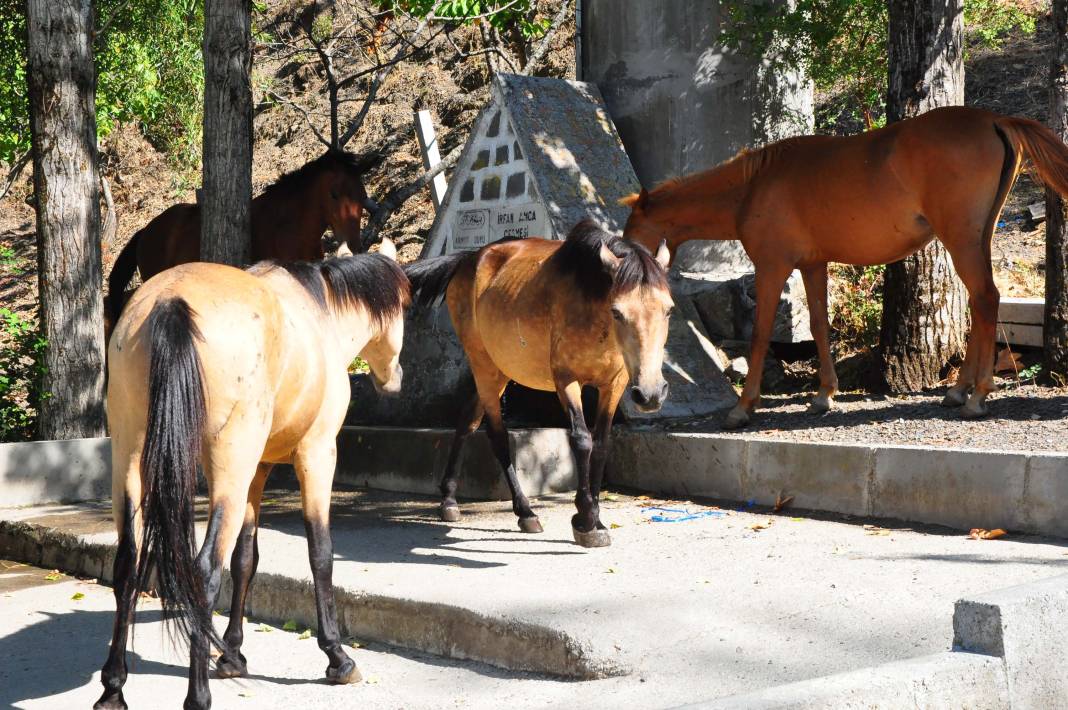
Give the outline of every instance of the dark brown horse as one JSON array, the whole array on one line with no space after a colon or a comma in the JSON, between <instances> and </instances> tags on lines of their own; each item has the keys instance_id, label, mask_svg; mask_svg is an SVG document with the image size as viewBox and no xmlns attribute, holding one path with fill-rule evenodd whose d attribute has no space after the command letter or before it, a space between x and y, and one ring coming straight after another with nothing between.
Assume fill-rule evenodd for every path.
<instances>
[{"instance_id":1,"label":"dark brown horse","mask_svg":"<svg viewBox=\"0 0 1068 710\"><path fill-rule=\"evenodd\" d=\"M668 249L662 244L654 257L644 248L603 232L589 221L577 225L564 242L532 238L488 245L479 251L414 262L405 268L420 303L426 305L445 292L451 318L471 366L478 392L456 429L442 483L442 520L458 521L456 464L465 439L478 428L485 414L489 417L489 439L512 492L513 508L523 532L541 532L542 528L518 482L501 413L500 398L510 380L536 390L555 391L571 422L571 445L579 475L573 531L575 541L585 547L610 545L610 536L599 518L598 496L606 460L611 423L621 397L626 391L643 411L657 411L668 394L662 366L672 300L666 276ZM592 438L585 421L580 390L585 384L599 389L598 410Z\"/></svg>"},{"instance_id":2,"label":"dark brown horse","mask_svg":"<svg viewBox=\"0 0 1068 710\"><path fill-rule=\"evenodd\" d=\"M756 320L751 343L750 369L739 403L725 421L728 428L745 425L759 398L763 365L781 289L793 268L801 270L808 298L812 330L820 355L820 387L811 408L818 412L830 410L838 385L828 341L827 262L867 265L891 263L912 254L937 237L943 243L969 293L973 325L964 362L943 404L961 407L964 418L986 415L985 399L994 388L993 367L999 296L992 276L991 239L1000 212L1025 156L1030 158L1043 182L1068 197L1068 149L1048 128L1032 120L1008 117L973 108L955 107L936 110L868 133L846 137L809 136L782 141L741 155L709 171L673 181L625 200L633 208L623 235L649 247L666 238L672 252L687 240L740 240L756 268Z\"/></svg>"},{"instance_id":3,"label":"dark brown horse","mask_svg":"<svg viewBox=\"0 0 1068 710\"><path fill-rule=\"evenodd\" d=\"M122 688L127 678L126 643L137 600L154 576L166 612L190 638L190 683L185 709L210 707L208 681L209 645L220 648L216 671L221 678L246 675L246 661L242 653L244 604L258 560L257 526L264 485L274 464L292 463L299 481L317 611L318 643L329 660L325 676L333 683L356 683L361 675L341 644L332 584L332 550L329 516L337 437L350 401L347 367L358 354L368 362L376 388L395 393L403 380L399 359L410 285L395 261L396 250L387 238L378 253L279 265L264 262L246 270L210 263L187 263L158 275L134 294L110 338L108 391L113 471L113 512L118 534L113 583L117 608L110 651L100 679L105 689L95 708L126 708ZM212 614L227 559L233 583L230 621L221 639L213 627ZM194 500L198 465L208 483L208 527L198 553L194 528Z\"/></svg>"},{"instance_id":4,"label":"dark brown horse","mask_svg":"<svg viewBox=\"0 0 1068 710\"><path fill-rule=\"evenodd\" d=\"M363 158L341 151L329 150L318 158L283 176L252 201L251 261L272 260L287 262L320 260L324 255L321 238L328 226L340 243L339 255L362 251L360 231L363 209L374 209L374 203L369 200L362 181L363 175L378 157ZM184 203L169 207L133 236L116 259L108 280L109 290L105 305L110 324L117 322L126 298L125 291L136 269L144 281L171 267L200 260L200 205Z\"/></svg>"}]
</instances>

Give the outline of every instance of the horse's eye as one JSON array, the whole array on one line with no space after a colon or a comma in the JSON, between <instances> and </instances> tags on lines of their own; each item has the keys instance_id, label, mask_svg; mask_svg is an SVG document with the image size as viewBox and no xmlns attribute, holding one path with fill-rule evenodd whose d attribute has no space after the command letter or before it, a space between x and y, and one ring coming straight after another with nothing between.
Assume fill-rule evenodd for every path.
<instances>
[{"instance_id":1,"label":"horse's eye","mask_svg":"<svg viewBox=\"0 0 1068 710\"><path fill-rule=\"evenodd\" d=\"M611 308L612 316L615 320L620 322L624 321L624 315L621 310L615 307Z\"/></svg>"},{"instance_id":2,"label":"horse's eye","mask_svg":"<svg viewBox=\"0 0 1068 710\"><path fill-rule=\"evenodd\" d=\"M665 318L669 318L674 314L676 309L672 306L667 309L665 314Z\"/></svg>"}]
</instances>

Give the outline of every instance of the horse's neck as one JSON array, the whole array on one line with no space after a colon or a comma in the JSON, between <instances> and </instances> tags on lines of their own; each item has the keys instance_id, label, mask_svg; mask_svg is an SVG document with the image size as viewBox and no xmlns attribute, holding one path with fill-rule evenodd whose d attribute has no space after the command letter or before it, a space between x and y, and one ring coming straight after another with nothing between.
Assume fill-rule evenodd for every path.
<instances>
[{"instance_id":1,"label":"horse's neck","mask_svg":"<svg viewBox=\"0 0 1068 710\"><path fill-rule=\"evenodd\" d=\"M666 185L651 201L650 216L675 228L674 233L678 235L672 246L694 239L730 240L739 238L738 227L739 215L752 187L754 178L770 157L766 149L743 154L710 170L687 177L673 184Z\"/></svg>"},{"instance_id":2,"label":"horse's neck","mask_svg":"<svg viewBox=\"0 0 1068 710\"><path fill-rule=\"evenodd\" d=\"M294 217L299 215L298 224L318 224L326 222L321 216L322 212L318 180L309 180L297 191L274 190L260 195L252 201L252 219L273 227L291 221Z\"/></svg>"},{"instance_id":3,"label":"horse's neck","mask_svg":"<svg viewBox=\"0 0 1068 710\"><path fill-rule=\"evenodd\" d=\"M370 340L372 333L372 327L366 312L361 306L353 308L343 308L336 311L332 309L327 311L328 327L332 329L339 345L339 353L347 364L356 358L364 349Z\"/></svg>"}]
</instances>

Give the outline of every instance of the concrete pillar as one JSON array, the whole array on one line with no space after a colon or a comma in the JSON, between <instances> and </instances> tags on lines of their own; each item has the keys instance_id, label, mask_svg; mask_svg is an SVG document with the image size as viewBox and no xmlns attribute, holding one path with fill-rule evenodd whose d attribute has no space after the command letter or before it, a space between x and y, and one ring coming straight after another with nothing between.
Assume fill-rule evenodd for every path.
<instances>
[{"instance_id":1,"label":"concrete pillar","mask_svg":"<svg viewBox=\"0 0 1068 710\"><path fill-rule=\"evenodd\" d=\"M580 0L579 74L581 79L598 85L641 182L647 189L668 178L710 168L746 148L813 131L811 84L796 74L769 71L768 63L739 52L728 51L719 42L721 12L719 0ZM678 258L678 270L727 276L752 269L738 242L700 242L687 244Z\"/></svg>"}]
</instances>

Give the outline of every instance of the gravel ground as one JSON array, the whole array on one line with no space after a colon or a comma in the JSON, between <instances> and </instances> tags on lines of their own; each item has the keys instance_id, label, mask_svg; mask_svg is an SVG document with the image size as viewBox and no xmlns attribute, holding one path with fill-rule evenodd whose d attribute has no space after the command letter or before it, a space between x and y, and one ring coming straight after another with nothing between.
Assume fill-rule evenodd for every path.
<instances>
[{"instance_id":1,"label":"gravel ground","mask_svg":"<svg viewBox=\"0 0 1068 710\"><path fill-rule=\"evenodd\" d=\"M1068 451L1068 389L1025 385L1002 389L987 400L991 414L982 420L962 421L958 410L939 406L946 388L900 397L860 394L843 394L836 397L837 409L824 415L808 414L807 409L811 394L777 395L765 396L750 425L739 432L722 432L732 436L753 436L780 440L902 444L996 450ZM720 431L726 411L705 419L672 425L670 429L684 431Z\"/></svg>"}]
</instances>

